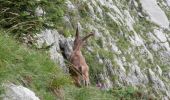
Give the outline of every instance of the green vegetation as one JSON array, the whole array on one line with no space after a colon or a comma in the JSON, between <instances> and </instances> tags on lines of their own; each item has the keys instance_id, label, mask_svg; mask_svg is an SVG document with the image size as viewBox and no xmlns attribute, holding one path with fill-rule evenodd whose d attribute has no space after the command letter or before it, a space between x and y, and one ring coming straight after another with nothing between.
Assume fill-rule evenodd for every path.
<instances>
[{"instance_id":1,"label":"green vegetation","mask_svg":"<svg viewBox=\"0 0 170 100\"><path fill-rule=\"evenodd\" d=\"M53 90L54 89L59 89L66 85L71 83L69 76L63 73L62 72L57 65L56 65L49 59L48 54L45 53L45 51L38 51L29 49L23 46L19 46L19 43L17 43L10 37L3 32L1 30L0 35L0 87L2 84L2 83L11 82L17 84L23 84L23 85L33 89L38 95L40 97L45 100L53 100L50 98L54 98L53 94L49 91L49 89ZM0 88L1 92L0 93L4 92L3 91L1 86Z\"/></svg>"},{"instance_id":2,"label":"green vegetation","mask_svg":"<svg viewBox=\"0 0 170 100\"><path fill-rule=\"evenodd\" d=\"M139 18L139 21L134 24L134 28L137 33L142 33L140 32L146 33L154 31L153 30L153 26L157 26L156 25L149 21L145 18Z\"/></svg>"},{"instance_id":3,"label":"green vegetation","mask_svg":"<svg viewBox=\"0 0 170 100\"><path fill-rule=\"evenodd\" d=\"M20 84L33 90L36 94L39 97L43 100L55 100L57 99L72 100L133 100L146 99L147 96L142 93L142 91L132 87L115 87L107 91L96 88L96 75L103 72L104 64L99 62L96 56L99 55L102 60L109 59L114 67L118 66L116 61L114 61L115 56L119 57L123 56L129 63L133 62L131 55L135 56L135 60L139 61L139 65L142 71L142 67L149 68L155 65L150 62L150 59L141 54L141 48L131 48L135 51L127 52L132 45L127 37L134 35L133 31L128 32L125 25L120 26L107 15L106 13L112 11L105 6L101 6L104 15L106 14L101 20L92 19L88 7L87 2L76 0L71 1L77 6L77 10L66 10L65 0L23 0L22 2L17 0L0 0L0 28L3 28L0 31L0 94L3 94L4 90L3 91L2 83L6 83L11 82L15 84ZM90 25L95 26L101 32L103 36L107 36L105 29L108 30L111 35L115 41L116 45L122 52L122 54L115 54L111 51L102 48L107 47L110 49L109 45L105 46L101 37L97 39L90 39L90 44L93 48L94 51L88 52L87 50L83 50L83 53L89 66L90 70L90 74L91 86L87 87L78 88L73 85L73 81L68 74L63 73L59 66L50 60L47 53L46 53L45 49L41 50L32 49L28 48L17 42L7 33L11 33L17 37L21 37L26 34L32 35L37 32L44 28L55 28L66 37L73 36L76 30L72 29L76 27L78 20L84 28L82 33L87 33L92 31ZM134 29L144 40L148 42L149 38L145 33L153 31L154 24L144 18L140 18L134 25ZM39 17L35 15L35 8L40 7L45 11L43 15ZM129 0L127 1L123 1L119 7L122 6L122 10L127 9ZM111 76L111 80L116 83L119 78L118 74ZM69 16L70 24L64 23L63 16ZM159 64L163 71L167 71L167 66L163 65L161 67L161 61L158 62L155 60ZM127 75L128 74L130 66L125 66ZM137 17L137 12L133 12ZM114 1L116 6L117 1ZM95 8L95 13L98 13ZM100 19L99 14L95 14L99 17ZM124 34L120 34L121 31ZM159 59L155 57L154 59Z\"/></svg>"},{"instance_id":4,"label":"green vegetation","mask_svg":"<svg viewBox=\"0 0 170 100\"><path fill-rule=\"evenodd\" d=\"M113 20L108 16L107 17L106 15L105 20L107 24L107 28L110 32L112 36L113 36L119 32L120 30L119 26L116 22L112 21L109 20Z\"/></svg>"},{"instance_id":5,"label":"green vegetation","mask_svg":"<svg viewBox=\"0 0 170 100\"><path fill-rule=\"evenodd\" d=\"M72 85L70 77L66 74L65 74L60 70L58 66L51 61L45 51L39 51L27 48L16 42L16 41L6 34L5 35L6 32L1 30L0 33L0 94L3 94L3 89L2 84L5 83L11 82L15 84L21 84L29 88L35 92L42 100L56 100L56 98L64 98L64 100L95 100L93 99L100 100L116 100L123 97L123 98L127 97L130 98L135 97L131 95L134 94L136 90L123 88L119 89L113 89L113 91L106 91L98 89L95 87L87 87L89 88L84 87L80 88L74 87L74 85ZM53 91L61 91L63 90L64 91L58 94L53 93ZM93 62L89 60L91 65L92 63ZM95 67L90 65L92 69L93 68ZM91 60L94 58L90 56ZM96 67L99 67L99 66L96 65ZM92 64L95 64L95 60L94 63Z\"/></svg>"},{"instance_id":6,"label":"green vegetation","mask_svg":"<svg viewBox=\"0 0 170 100\"><path fill-rule=\"evenodd\" d=\"M79 9L78 7L80 15L82 18L86 17L90 15L89 12L88 6L87 3L83 2L82 3L80 7L79 5Z\"/></svg>"},{"instance_id":7,"label":"green vegetation","mask_svg":"<svg viewBox=\"0 0 170 100\"><path fill-rule=\"evenodd\" d=\"M131 44L125 37L121 36L120 35L118 42L117 40L117 45L122 51L127 50L128 50L128 49L131 45Z\"/></svg>"},{"instance_id":8,"label":"green vegetation","mask_svg":"<svg viewBox=\"0 0 170 100\"><path fill-rule=\"evenodd\" d=\"M104 65L99 63L97 58L96 55L98 53L94 52L92 53L84 52L84 55L86 59L86 61L89 67L90 71L90 76L92 77L90 77L92 85L93 84L97 83L96 82L95 79L95 75L96 75L102 72L103 70Z\"/></svg>"},{"instance_id":9,"label":"green vegetation","mask_svg":"<svg viewBox=\"0 0 170 100\"><path fill-rule=\"evenodd\" d=\"M139 91L133 87L126 87L124 88L120 87L116 87L110 91L113 93L114 97L116 97L115 100L120 100L118 99L127 100L142 100L146 99L146 95L145 97L144 94L140 91L142 90Z\"/></svg>"},{"instance_id":10,"label":"green vegetation","mask_svg":"<svg viewBox=\"0 0 170 100\"><path fill-rule=\"evenodd\" d=\"M21 36L24 34L32 34L37 32L44 27L51 27L56 28L60 25L61 25L62 16L64 15L65 10L65 6L64 4L65 0L49 0L51 1L43 0L22 0L22 2L17 0L1 0L0 3L0 9L1 7L0 14L0 27L6 29L14 34L14 35ZM36 8L41 6L41 7L45 12L43 13L45 14L40 17L36 16L35 11Z\"/></svg>"},{"instance_id":11,"label":"green vegetation","mask_svg":"<svg viewBox=\"0 0 170 100\"><path fill-rule=\"evenodd\" d=\"M111 93L107 91L102 91L98 89L93 87L85 88L80 88L68 87L70 88L65 88L65 91L67 91L65 94L66 98L65 96L65 100L114 100L114 98L112 94L113 93Z\"/></svg>"}]
</instances>

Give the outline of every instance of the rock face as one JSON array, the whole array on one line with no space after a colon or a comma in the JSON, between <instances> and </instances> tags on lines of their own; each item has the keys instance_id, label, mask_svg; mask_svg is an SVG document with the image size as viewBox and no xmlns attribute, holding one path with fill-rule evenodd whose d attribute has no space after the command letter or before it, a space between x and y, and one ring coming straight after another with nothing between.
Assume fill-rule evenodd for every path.
<instances>
[{"instance_id":1,"label":"rock face","mask_svg":"<svg viewBox=\"0 0 170 100\"><path fill-rule=\"evenodd\" d=\"M5 94L3 98L3 100L41 100L33 93L35 92L33 92L27 88L23 87L24 86L19 86L12 84L5 84L4 86L5 90Z\"/></svg>"},{"instance_id":2,"label":"rock face","mask_svg":"<svg viewBox=\"0 0 170 100\"><path fill-rule=\"evenodd\" d=\"M95 38L91 40L87 44L85 50L84 55L87 55L86 59L92 73L90 75L94 75L97 77L92 77L91 80L99 80L103 85L102 89L108 90L115 86L129 86L139 87L141 86L146 89L147 92L152 94L153 90L156 97L162 99L170 99L170 86L169 82L170 76L170 62L170 45L169 24L170 0L115 0L87 0L77 1L66 0L66 4L68 8L67 16L64 16L63 26L68 28L70 33L78 22L81 27L81 34L87 34L84 32L91 31L95 31ZM51 59L60 64L62 69L63 68L66 72L67 68L64 61L69 58L72 49L74 37L65 37L56 30L45 29L38 35L37 46L39 48L49 47ZM87 56L88 54L91 56Z\"/></svg>"},{"instance_id":3,"label":"rock face","mask_svg":"<svg viewBox=\"0 0 170 100\"><path fill-rule=\"evenodd\" d=\"M67 59L68 59L72 51L73 39L71 38L66 39L66 38L58 33L57 30L51 30L47 29L43 31L39 34L36 34L38 35L34 38L37 38L37 47L40 48L45 48L49 47L50 56L53 61L60 64L60 65L65 72L69 72L67 70L67 68L65 64L64 58Z\"/></svg>"},{"instance_id":4,"label":"rock face","mask_svg":"<svg viewBox=\"0 0 170 100\"><path fill-rule=\"evenodd\" d=\"M168 28L169 28L169 22L167 17L164 12L165 11L161 11L163 10L157 5L157 0L140 0L141 3L144 10L146 10L146 11L150 17L151 21L152 21L157 24L161 26L161 27Z\"/></svg>"}]
</instances>

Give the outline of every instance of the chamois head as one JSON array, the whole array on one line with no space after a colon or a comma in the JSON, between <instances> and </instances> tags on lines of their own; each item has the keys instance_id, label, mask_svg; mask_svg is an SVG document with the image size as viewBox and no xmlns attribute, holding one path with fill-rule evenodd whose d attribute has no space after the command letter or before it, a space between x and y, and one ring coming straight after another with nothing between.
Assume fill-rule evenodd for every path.
<instances>
[{"instance_id":1,"label":"chamois head","mask_svg":"<svg viewBox=\"0 0 170 100\"><path fill-rule=\"evenodd\" d=\"M91 32L86 36L82 38L81 38L79 34L79 30L77 26L76 33L74 43L73 50L78 49L79 50L82 46L85 40L87 40L89 37L95 35L93 34L95 33Z\"/></svg>"}]
</instances>

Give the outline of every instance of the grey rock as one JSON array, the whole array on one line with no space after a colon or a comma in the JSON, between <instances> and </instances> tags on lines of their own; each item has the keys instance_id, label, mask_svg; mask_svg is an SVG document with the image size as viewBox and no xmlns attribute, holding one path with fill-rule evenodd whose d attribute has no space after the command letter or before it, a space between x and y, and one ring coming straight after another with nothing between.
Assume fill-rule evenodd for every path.
<instances>
[{"instance_id":1,"label":"grey rock","mask_svg":"<svg viewBox=\"0 0 170 100\"><path fill-rule=\"evenodd\" d=\"M35 11L35 15L40 16L38 17L45 15L47 13L44 11L43 10L40 6L38 6Z\"/></svg>"},{"instance_id":2,"label":"grey rock","mask_svg":"<svg viewBox=\"0 0 170 100\"><path fill-rule=\"evenodd\" d=\"M156 65L156 68L155 66L154 70L159 76L162 76L162 70L159 65Z\"/></svg>"},{"instance_id":3,"label":"grey rock","mask_svg":"<svg viewBox=\"0 0 170 100\"><path fill-rule=\"evenodd\" d=\"M71 1L67 0L66 3L69 10L75 10L75 6L73 5Z\"/></svg>"},{"instance_id":4,"label":"grey rock","mask_svg":"<svg viewBox=\"0 0 170 100\"><path fill-rule=\"evenodd\" d=\"M165 98L164 96L162 100L169 100L169 98L165 96Z\"/></svg>"},{"instance_id":5,"label":"grey rock","mask_svg":"<svg viewBox=\"0 0 170 100\"><path fill-rule=\"evenodd\" d=\"M34 92L27 88L20 85L15 85L11 83L7 83L9 84L4 84L5 92L3 99L4 100L40 100L35 94Z\"/></svg>"},{"instance_id":6,"label":"grey rock","mask_svg":"<svg viewBox=\"0 0 170 100\"><path fill-rule=\"evenodd\" d=\"M49 47L50 58L55 62L60 64L61 67L65 72L67 69L64 62L64 58L61 52L60 47L60 41L64 41L66 39L55 30L51 30L47 29L43 31L39 34L37 34L36 39L37 37L37 41L36 44L38 48L44 48Z\"/></svg>"},{"instance_id":7,"label":"grey rock","mask_svg":"<svg viewBox=\"0 0 170 100\"><path fill-rule=\"evenodd\" d=\"M64 16L64 20L65 26L64 25L65 29L73 30L73 27L71 21L70 23L70 18L68 16Z\"/></svg>"},{"instance_id":8,"label":"grey rock","mask_svg":"<svg viewBox=\"0 0 170 100\"><path fill-rule=\"evenodd\" d=\"M100 80L101 82L102 80L102 84L101 89L106 90L108 90L112 88L113 87L112 83L109 78L107 74L106 76L106 73L102 73L104 74L99 74Z\"/></svg>"},{"instance_id":9,"label":"grey rock","mask_svg":"<svg viewBox=\"0 0 170 100\"><path fill-rule=\"evenodd\" d=\"M111 76L115 75L115 71L114 73L112 62L108 59L105 59L104 62L107 69L107 71L109 75L110 76Z\"/></svg>"},{"instance_id":10,"label":"grey rock","mask_svg":"<svg viewBox=\"0 0 170 100\"><path fill-rule=\"evenodd\" d=\"M149 76L148 74L149 80L152 84L153 84L154 88L159 89L163 91L167 90L166 89L164 82L160 79L159 78L159 77L155 75L155 73L151 70L153 69L149 69L148 72Z\"/></svg>"},{"instance_id":11,"label":"grey rock","mask_svg":"<svg viewBox=\"0 0 170 100\"><path fill-rule=\"evenodd\" d=\"M140 69L140 67L136 64L138 63L132 63L134 64L130 65L129 69L129 73L127 77L127 82L128 80L130 84L136 86L134 85L147 84L148 82L148 80L147 75L143 74Z\"/></svg>"},{"instance_id":12,"label":"grey rock","mask_svg":"<svg viewBox=\"0 0 170 100\"><path fill-rule=\"evenodd\" d=\"M74 42L73 38L68 38L66 39L60 40L60 48L63 49L63 53L64 53L66 59L69 60L69 58L73 50L72 46L73 48L73 40Z\"/></svg>"}]
</instances>

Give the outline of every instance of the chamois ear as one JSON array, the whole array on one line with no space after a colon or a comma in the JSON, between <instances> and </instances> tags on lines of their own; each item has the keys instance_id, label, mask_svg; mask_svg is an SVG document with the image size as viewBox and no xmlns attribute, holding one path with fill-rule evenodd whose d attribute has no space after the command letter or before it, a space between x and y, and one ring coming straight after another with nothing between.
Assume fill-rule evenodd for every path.
<instances>
[{"instance_id":1,"label":"chamois ear","mask_svg":"<svg viewBox=\"0 0 170 100\"><path fill-rule=\"evenodd\" d=\"M83 41L87 40L90 36L94 36L95 33L91 32L81 40L83 40Z\"/></svg>"}]
</instances>

